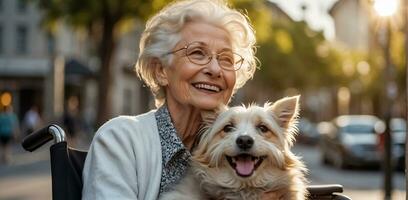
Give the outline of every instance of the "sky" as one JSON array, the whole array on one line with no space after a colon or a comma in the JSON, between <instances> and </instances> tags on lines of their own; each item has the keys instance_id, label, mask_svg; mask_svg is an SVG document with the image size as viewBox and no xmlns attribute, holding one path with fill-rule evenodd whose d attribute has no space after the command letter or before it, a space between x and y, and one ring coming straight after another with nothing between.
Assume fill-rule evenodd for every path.
<instances>
[{"instance_id":1,"label":"sky","mask_svg":"<svg viewBox=\"0 0 408 200\"><path fill-rule=\"evenodd\" d=\"M311 28L315 30L323 30L326 38L330 39L334 38L334 27L332 19L328 12L332 6L337 0L269 0L278 4L281 8L283 10L296 21L300 20L305 19ZM302 5L305 5L307 9L303 13L302 9Z\"/></svg>"}]
</instances>

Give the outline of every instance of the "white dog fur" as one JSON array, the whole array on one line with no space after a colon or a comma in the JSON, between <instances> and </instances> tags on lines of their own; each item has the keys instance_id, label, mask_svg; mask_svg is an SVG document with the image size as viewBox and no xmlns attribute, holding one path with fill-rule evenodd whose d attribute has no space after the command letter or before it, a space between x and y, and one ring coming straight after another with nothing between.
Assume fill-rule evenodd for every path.
<instances>
[{"instance_id":1,"label":"white dog fur","mask_svg":"<svg viewBox=\"0 0 408 200\"><path fill-rule=\"evenodd\" d=\"M267 103L262 107L254 105L248 107L242 106L227 108L221 108L219 112L211 114L204 114L205 127L201 133L201 137L191 159L191 166L185 177L170 191L161 196L160 200L200 200L209 199L254 200L259 199L264 192L271 191L281 195L276 199L291 200L303 200L307 194L305 177L306 169L303 163L289 150L294 142L294 136L297 130L296 126L299 112L299 96L282 98L273 104Z\"/></svg>"}]
</instances>

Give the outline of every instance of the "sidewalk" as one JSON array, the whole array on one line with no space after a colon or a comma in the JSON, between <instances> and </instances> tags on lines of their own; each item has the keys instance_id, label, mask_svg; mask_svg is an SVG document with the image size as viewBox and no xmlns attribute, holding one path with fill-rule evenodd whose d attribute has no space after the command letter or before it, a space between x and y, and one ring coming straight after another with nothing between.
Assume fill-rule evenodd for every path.
<instances>
[{"instance_id":1,"label":"sidewalk","mask_svg":"<svg viewBox=\"0 0 408 200\"><path fill-rule=\"evenodd\" d=\"M345 190L344 194L349 197L353 200L382 200L384 199L384 195L383 191L379 189L373 190L355 190L347 188L345 188ZM405 200L405 191L398 190L394 190L392 194L392 200Z\"/></svg>"},{"instance_id":2,"label":"sidewalk","mask_svg":"<svg viewBox=\"0 0 408 200\"><path fill-rule=\"evenodd\" d=\"M2 173L2 169L7 168L9 168L15 166L26 165L31 163L48 160L49 162L50 154L50 147L53 143L53 141L50 141L33 152L29 152L24 150L20 143L18 143L14 142L11 147L11 153L10 160L7 164L1 163L0 164L0 178ZM75 146L70 145L70 147L76 148L78 149L87 151L89 147L90 143L89 138L88 139L86 135L84 135L77 139L78 143L79 144L75 144Z\"/></svg>"},{"instance_id":3,"label":"sidewalk","mask_svg":"<svg viewBox=\"0 0 408 200\"><path fill-rule=\"evenodd\" d=\"M0 200L37 200L52 199L51 175L50 158L50 153L49 149L53 142L50 142L32 152L25 151L19 143L14 143L11 148L11 159L9 163L5 164L0 164L0 189ZM79 143L74 147L84 150L88 150L89 142L85 139L80 138Z\"/></svg>"},{"instance_id":4,"label":"sidewalk","mask_svg":"<svg viewBox=\"0 0 408 200\"><path fill-rule=\"evenodd\" d=\"M342 185L344 186L342 195L345 195L353 200L384 200L384 194L382 188L376 189L365 189L357 188L347 187L347 185ZM394 188L392 195L392 200L405 200L405 198L406 192L402 190ZM314 180L313 184L328 184L326 183L322 183Z\"/></svg>"},{"instance_id":5,"label":"sidewalk","mask_svg":"<svg viewBox=\"0 0 408 200\"><path fill-rule=\"evenodd\" d=\"M24 150L20 144L13 143L11 147L11 154L9 162L6 164L0 164L0 175L2 170L2 167L9 167L28 164L38 161L47 160L49 159L49 150L50 144L47 144L33 152L28 152Z\"/></svg>"},{"instance_id":6,"label":"sidewalk","mask_svg":"<svg viewBox=\"0 0 408 200\"><path fill-rule=\"evenodd\" d=\"M0 199L5 200L38 200L51 199L51 176L49 156L49 145L45 145L34 152L27 152L18 144L13 144L12 149L12 153L10 162L6 164L0 164L0 189Z\"/></svg>"}]
</instances>

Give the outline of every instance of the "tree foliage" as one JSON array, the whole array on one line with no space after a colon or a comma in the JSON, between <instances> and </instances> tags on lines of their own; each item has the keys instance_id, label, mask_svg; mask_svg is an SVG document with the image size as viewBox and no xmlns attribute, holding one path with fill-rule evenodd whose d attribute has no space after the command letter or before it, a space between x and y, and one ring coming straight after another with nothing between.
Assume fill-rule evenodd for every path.
<instances>
[{"instance_id":1,"label":"tree foliage","mask_svg":"<svg viewBox=\"0 0 408 200\"><path fill-rule=\"evenodd\" d=\"M315 89L322 86L330 87L344 81L343 76L341 76L341 54L328 43L321 32L317 32L310 29L305 22L281 23L274 21L271 25L273 31L270 32L270 37L265 41L259 44L258 56L261 62L261 67L257 74L260 84L267 85L274 91L282 91L288 88L296 88L300 90L305 89Z\"/></svg>"}]
</instances>

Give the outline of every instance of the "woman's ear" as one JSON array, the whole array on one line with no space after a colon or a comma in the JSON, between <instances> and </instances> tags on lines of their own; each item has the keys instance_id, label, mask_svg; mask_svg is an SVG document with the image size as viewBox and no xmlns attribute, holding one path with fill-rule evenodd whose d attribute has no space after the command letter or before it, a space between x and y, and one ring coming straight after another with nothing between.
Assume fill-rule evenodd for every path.
<instances>
[{"instance_id":1,"label":"woman's ear","mask_svg":"<svg viewBox=\"0 0 408 200\"><path fill-rule=\"evenodd\" d=\"M157 81L160 86L164 86L168 85L168 81L167 76L165 69L162 64L160 60L157 58L153 58L151 62L151 65L154 66L155 72L155 77Z\"/></svg>"}]
</instances>

